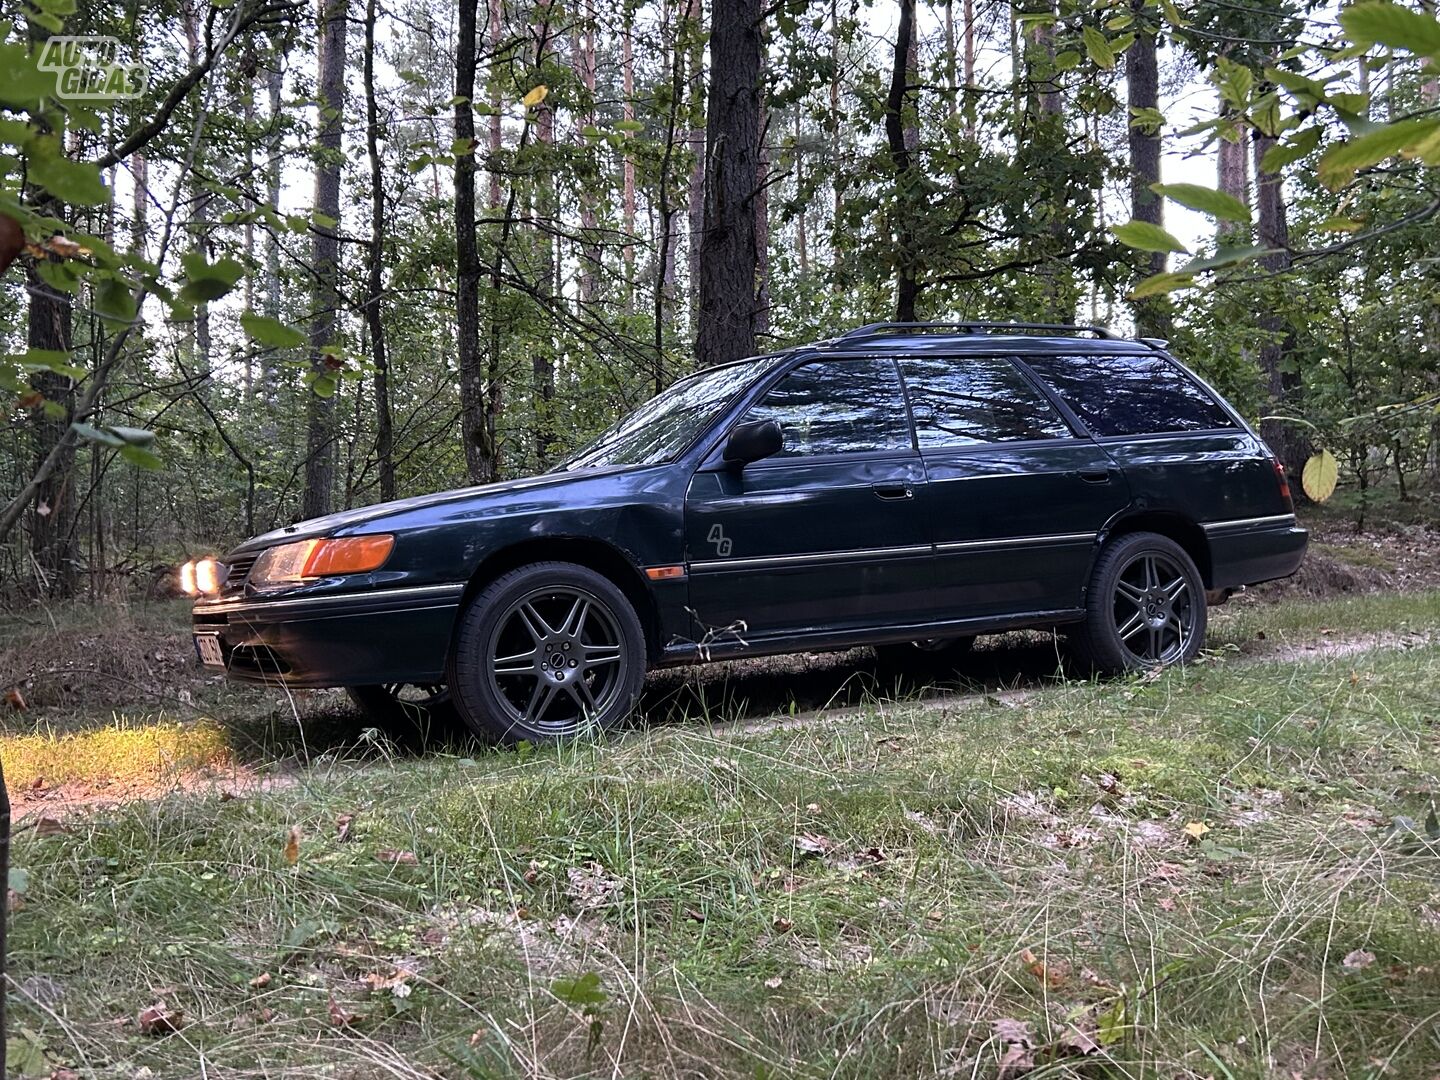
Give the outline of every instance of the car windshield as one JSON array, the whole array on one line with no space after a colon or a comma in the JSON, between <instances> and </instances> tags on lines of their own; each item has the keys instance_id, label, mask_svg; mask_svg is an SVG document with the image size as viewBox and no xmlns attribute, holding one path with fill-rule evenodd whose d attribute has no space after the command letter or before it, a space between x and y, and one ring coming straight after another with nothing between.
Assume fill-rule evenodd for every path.
<instances>
[{"instance_id":1,"label":"car windshield","mask_svg":"<svg viewBox=\"0 0 1440 1080\"><path fill-rule=\"evenodd\" d=\"M699 373L676 383L623 418L559 467L563 471L594 467L651 465L668 461L686 449L732 400L779 360L771 355Z\"/></svg>"}]
</instances>

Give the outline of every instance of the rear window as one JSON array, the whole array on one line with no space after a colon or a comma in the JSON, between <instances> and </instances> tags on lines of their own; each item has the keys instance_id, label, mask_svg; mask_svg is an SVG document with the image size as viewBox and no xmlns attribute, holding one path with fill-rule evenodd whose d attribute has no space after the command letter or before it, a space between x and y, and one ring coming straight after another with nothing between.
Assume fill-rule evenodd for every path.
<instances>
[{"instance_id":1,"label":"rear window","mask_svg":"<svg viewBox=\"0 0 1440 1080\"><path fill-rule=\"evenodd\" d=\"M1172 361L1157 355L1114 355L1095 354L1074 356L1025 356L1024 361L1053 388L1096 436L1123 436L1234 427L1234 422L1214 399Z\"/></svg>"}]
</instances>

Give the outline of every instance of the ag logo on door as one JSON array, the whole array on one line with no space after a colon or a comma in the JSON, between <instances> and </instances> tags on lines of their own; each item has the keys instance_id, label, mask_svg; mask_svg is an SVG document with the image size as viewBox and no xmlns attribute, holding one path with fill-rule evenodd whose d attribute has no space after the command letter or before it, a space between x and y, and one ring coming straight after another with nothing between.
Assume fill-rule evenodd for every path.
<instances>
[{"instance_id":1,"label":"ag logo on door","mask_svg":"<svg viewBox=\"0 0 1440 1080\"><path fill-rule=\"evenodd\" d=\"M732 540L724 535L723 525L715 524L710 529L707 536L707 542L714 546L719 557L730 557L733 547Z\"/></svg>"}]
</instances>

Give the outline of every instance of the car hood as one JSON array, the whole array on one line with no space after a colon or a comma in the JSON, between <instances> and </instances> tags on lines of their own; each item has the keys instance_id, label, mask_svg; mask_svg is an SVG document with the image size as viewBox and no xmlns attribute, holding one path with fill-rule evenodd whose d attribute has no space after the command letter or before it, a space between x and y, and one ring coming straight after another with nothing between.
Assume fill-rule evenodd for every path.
<instances>
[{"instance_id":1,"label":"car hood","mask_svg":"<svg viewBox=\"0 0 1440 1080\"><path fill-rule=\"evenodd\" d=\"M609 476L637 471L629 466L602 469L584 469L568 472L553 473L406 498L335 513L298 522L249 539L236 550L259 549L281 543L323 536L360 534L379 530L365 527L406 517L415 512L462 502L467 508L494 505L495 510L501 509L505 501L518 495L527 496L526 503L535 493L590 484Z\"/></svg>"}]
</instances>

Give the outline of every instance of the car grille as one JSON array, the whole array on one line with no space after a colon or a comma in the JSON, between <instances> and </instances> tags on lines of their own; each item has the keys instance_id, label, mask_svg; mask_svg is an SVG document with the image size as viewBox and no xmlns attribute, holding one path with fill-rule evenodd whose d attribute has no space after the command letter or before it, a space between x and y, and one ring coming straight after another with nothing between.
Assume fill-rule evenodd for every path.
<instances>
[{"instance_id":1,"label":"car grille","mask_svg":"<svg viewBox=\"0 0 1440 1080\"><path fill-rule=\"evenodd\" d=\"M254 564L258 558L258 553L251 553L233 557L228 564L228 575L225 583L224 592L237 591L243 587Z\"/></svg>"}]
</instances>

